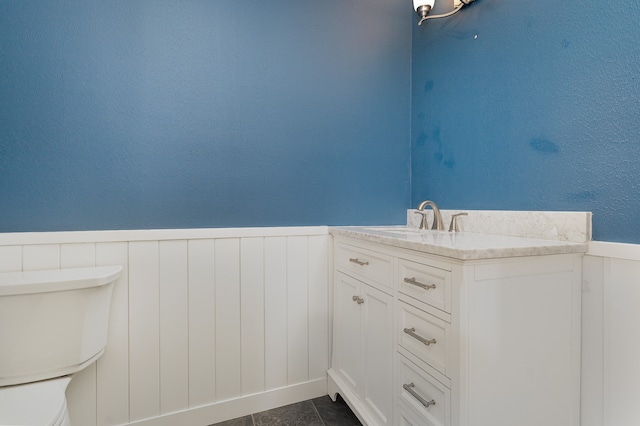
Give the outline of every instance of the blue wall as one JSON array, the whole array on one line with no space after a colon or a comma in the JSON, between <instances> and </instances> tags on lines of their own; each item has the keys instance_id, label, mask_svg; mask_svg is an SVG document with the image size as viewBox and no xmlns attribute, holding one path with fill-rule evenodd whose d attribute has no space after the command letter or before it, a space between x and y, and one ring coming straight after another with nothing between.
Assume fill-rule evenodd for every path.
<instances>
[{"instance_id":1,"label":"blue wall","mask_svg":"<svg viewBox=\"0 0 640 426\"><path fill-rule=\"evenodd\" d=\"M633 219L640 207L640 2L623 0L606 4L590 0L575 4L550 0L478 0L456 16L417 27L409 2L381 0L329 0L322 2L235 0L148 0L112 2L0 0L0 232L61 230L402 223L405 209L428 197L444 208L481 209L593 210L595 239L640 243L640 221Z\"/></svg>"},{"instance_id":2,"label":"blue wall","mask_svg":"<svg viewBox=\"0 0 640 426\"><path fill-rule=\"evenodd\" d=\"M197 1L175 0L99 1L71 0L0 0L0 232L72 230L396 223L403 223L410 198L410 71L412 11L405 3L385 0L325 0L320 2L236 0Z\"/></svg>"},{"instance_id":3,"label":"blue wall","mask_svg":"<svg viewBox=\"0 0 640 426\"><path fill-rule=\"evenodd\" d=\"M432 20L420 28L414 26L412 72L412 206L426 198L437 200L441 208L460 209L554 210L594 211L594 239L611 241L640 243L640 9L638 0L622 0L604 3L594 0L576 2L551 0L478 0L458 14L445 20Z\"/></svg>"}]
</instances>

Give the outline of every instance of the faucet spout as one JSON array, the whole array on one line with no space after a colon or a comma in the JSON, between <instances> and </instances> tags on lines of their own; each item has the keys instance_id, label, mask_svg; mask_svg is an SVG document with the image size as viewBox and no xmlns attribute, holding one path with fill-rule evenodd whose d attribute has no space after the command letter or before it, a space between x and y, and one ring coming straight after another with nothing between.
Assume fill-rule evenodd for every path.
<instances>
[{"instance_id":1,"label":"faucet spout","mask_svg":"<svg viewBox=\"0 0 640 426\"><path fill-rule=\"evenodd\" d=\"M431 229L436 230L444 230L444 226L441 214L438 207L433 201L429 200L425 200L419 204L415 213L422 215L422 220L420 225L420 229L424 230L429 229L428 227L426 215L427 213L423 210L427 207L431 207L434 213L434 218L433 223Z\"/></svg>"}]
</instances>

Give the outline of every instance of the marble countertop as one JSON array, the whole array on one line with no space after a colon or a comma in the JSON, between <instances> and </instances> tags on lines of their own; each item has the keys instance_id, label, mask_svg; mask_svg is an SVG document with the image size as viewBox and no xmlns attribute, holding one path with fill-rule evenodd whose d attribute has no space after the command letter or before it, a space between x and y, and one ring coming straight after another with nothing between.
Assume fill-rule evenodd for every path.
<instances>
[{"instance_id":1,"label":"marble countertop","mask_svg":"<svg viewBox=\"0 0 640 426\"><path fill-rule=\"evenodd\" d=\"M329 232L334 235L347 237L404 248L460 260L472 260L575 253L585 253L588 247L587 243L570 242L468 232L451 233L446 231L421 231L417 229L403 226L359 226L357 227L330 227Z\"/></svg>"}]
</instances>

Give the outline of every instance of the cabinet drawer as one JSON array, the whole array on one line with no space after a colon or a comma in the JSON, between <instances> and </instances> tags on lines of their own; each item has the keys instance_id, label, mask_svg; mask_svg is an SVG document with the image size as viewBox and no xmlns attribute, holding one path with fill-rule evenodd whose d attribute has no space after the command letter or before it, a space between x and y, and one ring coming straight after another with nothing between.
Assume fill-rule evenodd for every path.
<instances>
[{"instance_id":1,"label":"cabinet drawer","mask_svg":"<svg viewBox=\"0 0 640 426\"><path fill-rule=\"evenodd\" d=\"M337 244L335 257L337 266L350 275L365 281L374 281L386 287L391 290L393 289L393 261L392 257L363 248L344 244Z\"/></svg>"},{"instance_id":2,"label":"cabinet drawer","mask_svg":"<svg viewBox=\"0 0 640 426\"><path fill-rule=\"evenodd\" d=\"M447 371L447 356L449 340L450 327L448 323L426 312L420 310L412 306L400 301L397 305L398 315L398 344L438 371L448 376Z\"/></svg>"},{"instance_id":3,"label":"cabinet drawer","mask_svg":"<svg viewBox=\"0 0 640 426\"><path fill-rule=\"evenodd\" d=\"M398 424L419 425L448 426L450 422L450 390L403 356L398 355L397 369L396 373L397 377L396 385L398 414ZM404 423L400 421L404 417ZM405 415L401 416L404 410Z\"/></svg>"},{"instance_id":4,"label":"cabinet drawer","mask_svg":"<svg viewBox=\"0 0 640 426\"><path fill-rule=\"evenodd\" d=\"M451 272L440 269L423 264L414 262L404 259L399 259L399 292L423 302L443 311L449 313L451 312Z\"/></svg>"},{"instance_id":5,"label":"cabinet drawer","mask_svg":"<svg viewBox=\"0 0 640 426\"><path fill-rule=\"evenodd\" d=\"M396 420L395 425L400 426L440 426L437 424L435 424L428 421L415 414L409 409L400 401L398 401L396 409Z\"/></svg>"}]
</instances>

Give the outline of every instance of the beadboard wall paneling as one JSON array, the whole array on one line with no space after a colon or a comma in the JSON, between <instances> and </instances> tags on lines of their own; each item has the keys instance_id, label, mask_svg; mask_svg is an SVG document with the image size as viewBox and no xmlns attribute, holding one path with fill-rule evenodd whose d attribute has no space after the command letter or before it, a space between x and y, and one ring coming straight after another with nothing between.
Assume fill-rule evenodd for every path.
<instances>
[{"instance_id":1,"label":"beadboard wall paneling","mask_svg":"<svg viewBox=\"0 0 640 426\"><path fill-rule=\"evenodd\" d=\"M74 376L67 393L73 422L85 426L103 426L135 424L162 425L177 421L192 424L209 424L326 393L326 373L329 357L329 237L326 226L303 228L265 228L239 229L235 236L228 230L190 230L132 231L128 239L126 231L18 234L0 236L0 271L12 271L119 264L125 269L113 288L108 346L98 362Z\"/></svg>"},{"instance_id":2,"label":"beadboard wall paneling","mask_svg":"<svg viewBox=\"0 0 640 426\"><path fill-rule=\"evenodd\" d=\"M96 381L97 367L94 363L76 375L70 384L67 393L69 396L69 409L75 413L74 421L78 421L81 424L91 424L95 422L97 409L97 387L94 385ZM55 262L55 253L59 251L59 260L61 268L69 268L95 266L96 260L96 246L92 243L76 243L70 244L60 245L58 250L51 246L47 249L51 256L48 262Z\"/></svg>"},{"instance_id":3,"label":"beadboard wall paneling","mask_svg":"<svg viewBox=\"0 0 640 426\"><path fill-rule=\"evenodd\" d=\"M158 416L160 412L160 382L159 378L160 368L159 325L160 314L159 305L159 241L146 241L144 242L130 242L129 247L129 341L130 371L129 375L130 401L130 420L138 420Z\"/></svg>"},{"instance_id":4,"label":"beadboard wall paneling","mask_svg":"<svg viewBox=\"0 0 640 426\"><path fill-rule=\"evenodd\" d=\"M640 341L636 338L640 321L640 245L593 242L583 263L583 308L582 331L582 426L635 425L640 424L640 412L637 401L640 390L640 365L637 361L640 357Z\"/></svg>"},{"instance_id":5,"label":"beadboard wall paneling","mask_svg":"<svg viewBox=\"0 0 640 426\"><path fill-rule=\"evenodd\" d=\"M288 283L294 284L287 286L287 328L287 346L288 370L287 383L292 384L308 381L308 343L309 339L308 326L308 278L307 274L308 266L308 246L306 238L298 237L287 238L287 273ZM291 317L297 320L291 321Z\"/></svg>"},{"instance_id":6,"label":"beadboard wall paneling","mask_svg":"<svg viewBox=\"0 0 640 426\"><path fill-rule=\"evenodd\" d=\"M215 250L215 240L209 239L205 240L192 240L188 241L189 257L188 268L189 278L188 282L189 314L189 407L195 407L215 401L215 362L216 358L215 343L215 311L212 307L214 303L214 293L215 289L213 284L214 270L213 262Z\"/></svg>"},{"instance_id":7,"label":"beadboard wall paneling","mask_svg":"<svg viewBox=\"0 0 640 426\"><path fill-rule=\"evenodd\" d=\"M129 363L129 269L128 264L129 246L127 242L96 243L96 266L114 265L123 265L123 270L119 279L115 284L113 291L108 336L108 342L105 352L96 365L97 369L96 385L97 393L97 425L115 425L129 423L129 374L130 370Z\"/></svg>"},{"instance_id":8,"label":"beadboard wall paneling","mask_svg":"<svg viewBox=\"0 0 640 426\"><path fill-rule=\"evenodd\" d=\"M240 278L239 239L223 239L215 241L214 275L215 295L215 332L216 360L215 367L216 399L220 401L232 399L241 396L241 380L240 307Z\"/></svg>"},{"instance_id":9,"label":"beadboard wall paneling","mask_svg":"<svg viewBox=\"0 0 640 426\"><path fill-rule=\"evenodd\" d=\"M329 239L323 236L311 236L307 239L309 243L308 262L309 291L308 295L309 341L309 374L310 378L324 377L329 363L329 356L330 350L327 351L326 342L330 342L329 335L330 326L326 316L329 311L329 300L333 300L328 293L327 285L332 275L327 267L327 258L332 259L331 251L333 246L329 243Z\"/></svg>"},{"instance_id":10,"label":"beadboard wall paneling","mask_svg":"<svg viewBox=\"0 0 640 426\"><path fill-rule=\"evenodd\" d=\"M604 310L604 425L635 425L640 424L640 410L638 406L638 398L640 394L640 384L638 380L640 376L640 341L637 337L640 320L639 305L640 307L640 261L635 261L624 259L610 259L605 265Z\"/></svg>"},{"instance_id":11,"label":"beadboard wall paneling","mask_svg":"<svg viewBox=\"0 0 640 426\"><path fill-rule=\"evenodd\" d=\"M265 391L265 361L264 338L265 334L264 323L264 241L260 238L246 238L241 241L240 253L241 279L240 292L241 316L240 320L241 328L241 346L243 350L241 354L241 390L243 395L247 395Z\"/></svg>"},{"instance_id":12,"label":"beadboard wall paneling","mask_svg":"<svg viewBox=\"0 0 640 426\"><path fill-rule=\"evenodd\" d=\"M287 385L287 312L282 307L282 301L287 299L287 243L285 237L265 239L265 376L265 383L267 388L279 388Z\"/></svg>"},{"instance_id":13,"label":"beadboard wall paneling","mask_svg":"<svg viewBox=\"0 0 640 426\"><path fill-rule=\"evenodd\" d=\"M159 247L159 306L161 314L159 321L160 335L159 339L160 347L160 409L161 413L167 413L188 408L188 381L189 375L188 354L189 348L188 333L188 244L186 240L161 241Z\"/></svg>"}]
</instances>

